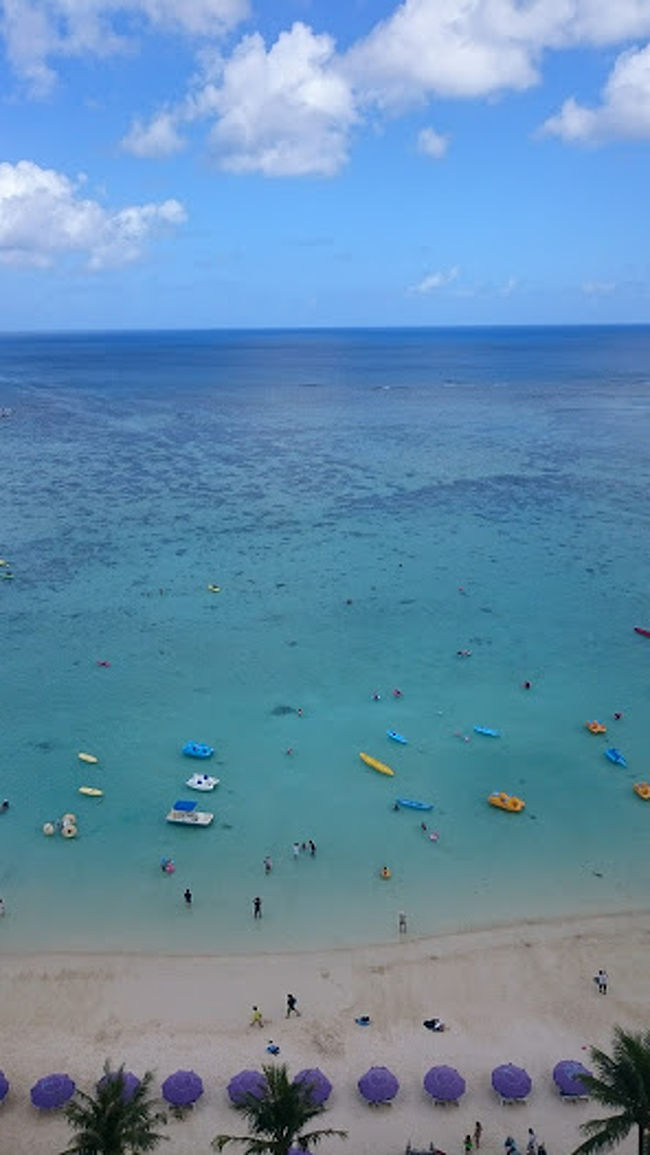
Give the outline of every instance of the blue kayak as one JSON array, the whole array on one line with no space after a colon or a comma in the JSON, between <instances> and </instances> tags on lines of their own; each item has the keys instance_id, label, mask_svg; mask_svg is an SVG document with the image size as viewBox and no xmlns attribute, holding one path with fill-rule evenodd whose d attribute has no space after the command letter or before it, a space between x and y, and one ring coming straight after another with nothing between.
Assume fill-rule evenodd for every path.
<instances>
[{"instance_id":1,"label":"blue kayak","mask_svg":"<svg viewBox=\"0 0 650 1155\"><path fill-rule=\"evenodd\" d=\"M473 728L475 732L483 735L495 737L500 737L500 731L487 727L476 725Z\"/></svg>"},{"instance_id":2,"label":"blue kayak","mask_svg":"<svg viewBox=\"0 0 650 1155\"><path fill-rule=\"evenodd\" d=\"M605 755L610 761L623 767L627 767L627 763L623 754L616 748L610 748L605 751Z\"/></svg>"},{"instance_id":3,"label":"blue kayak","mask_svg":"<svg viewBox=\"0 0 650 1155\"><path fill-rule=\"evenodd\" d=\"M403 744L408 744L407 740L404 736L397 732L393 730L387 730L387 736L394 741Z\"/></svg>"},{"instance_id":4,"label":"blue kayak","mask_svg":"<svg viewBox=\"0 0 650 1155\"><path fill-rule=\"evenodd\" d=\"M188 741L182 748L182 753L185 755L197 758L209 758L214 752L214 748L205 744L192 741Z\"/></svg>"},{"instance_id":5,"label":"blue kayak","mask_svg":"<svg viewBox=\"0 0 650 1155\"><path fill-rule=\"evenodd\" d=\"M433 804L420 801L403 798L397 798L396 801L397 805L418 810L429 811L433 809Z\"/></svg>"}]
</instances>

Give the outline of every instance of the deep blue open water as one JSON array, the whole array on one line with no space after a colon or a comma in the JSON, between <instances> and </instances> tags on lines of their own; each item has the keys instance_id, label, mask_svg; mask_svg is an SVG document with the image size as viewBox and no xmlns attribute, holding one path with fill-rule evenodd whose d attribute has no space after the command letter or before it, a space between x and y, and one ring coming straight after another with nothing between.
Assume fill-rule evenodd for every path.
<instances>
[{"instance_id":1,"label":"deep blue open water","mask_svg":"<svg viewBox=\"0 0 650 1155\"><path fill-rule=\"evenodd\" d=\"M634 795L632 783L650 777L650 641L633 633L634 625L650 626L650 328L540 328L1 336L0 342L0 450L0 552L14 578L0 581L1 705L0 792L12 805L0 818L0 892L8 908L1 931L4 949L258 950L379 941L393 937L401 908L415 934L516 919L647 907L650 806ZM217 816L208 830L169 827L164 816L195 766L180 753L189 737L216 747L208 769L222 780L214 794L195 796ZM78 816L79 838L43 837L42 824L71 810ZM485 802L493 788L515 793L527 802L522 815L501 814ZM434 802L430 815L391 809L397 795ZM362 766L360 749L395 767L393 780ZM611 744L624 751L629 768L615 767L603 754ZM292 857L291 843L311 838L318 852ZM606 737L590 736L583 723L594 717L606 722ZM103 788L100 801L78 795L82 783ZM496 739L474 735L476 723L500 729ZM253 896L263 898L263 920L250 917ZM81 749L99 756L97 768L78 762ZM174 857L176 874L162 874L160 856ZM388 727L404 733L408 746L389 742ZM191 910L181 900L188 884L195 898Z\"/></svg>"}]
</instances>

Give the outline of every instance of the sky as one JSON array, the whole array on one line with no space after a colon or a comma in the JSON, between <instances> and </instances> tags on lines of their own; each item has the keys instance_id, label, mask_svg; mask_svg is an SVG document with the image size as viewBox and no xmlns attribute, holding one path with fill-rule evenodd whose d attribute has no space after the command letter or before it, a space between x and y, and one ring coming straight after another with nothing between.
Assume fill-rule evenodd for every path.
<instances>
[{"instance_id":1,"label":"sky","mask_svg":"<svg viewBox=\"0 0 650 1155\"><path fill-rule=\"evenodd\" d=\"M0 118L0 330L42 330L427 325L647 323L650 314L650 0L323 0L0 0L2 103Z\"/></svg>"}]
</instances>

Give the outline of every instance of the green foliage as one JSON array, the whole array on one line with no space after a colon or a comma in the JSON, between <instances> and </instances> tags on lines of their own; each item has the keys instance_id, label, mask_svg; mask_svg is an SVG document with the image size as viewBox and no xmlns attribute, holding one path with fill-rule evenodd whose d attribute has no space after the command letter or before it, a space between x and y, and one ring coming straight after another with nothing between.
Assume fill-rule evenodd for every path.
<instances>
[{"instance_id":1,"label":"green foliage","mask_svg":"<svg viewBox=\"0 0 650 1155\"><path fill-rule=\"evenodd\" d=\"M164 1137L153 1129L157 1124L166 1122L166 1116L156 1109L155 1101L150 1094L153 1077L149 1070L144 1076L140 1085L129 1099L124 1099L124 1065L112 1072L107 1061L104 1066L104 1073L108 1077L92 1096L79 1091L63 1112L75 1133L73 1141L60 1155L136 1155L153 1150Z\"/></svg>"},{"instance_id":2,"label":"green foliage","mask_svg":"<svg viewBox=\"0 0 650 1155\"><path fill-rule=\"evenodd\" d=\"M609 1150L624 1140L633 1128L638 1128L638 1155L650 1155L650 1031L632 1033L615 1026L614 1033L613 1052L610 1056L596 1048L591 1048L590 1055L596 1074L581 1080L594 1099L612 1112L600 1119L591 1120L581 1125L581 1129L588 1137L573 1153L573 1155L594 1155L598 1152Z\"/></svg>"},{"instance_id":3,"label":"green foliage","mask_svg":"<svg viewBox=\"0 0 650 1155\"><path fill-rule=\"evenodd\" d=\"M293 1144L307 1149L316 1145L325 1137L334 1136L346 1138L347 1132L330 1128L305 1132L304 1128L311 1120L324 1112L325 1106L312 1103L307 1085L290 1083L286 1065L264 1065L263 1070L268 1090L261 1099L249 1094L239 1109L247 1120L251 1134L246 1136L217 1135L211 1144L219 1152L230 1142L246 1144L244 1155L286 1155Z\"/></svg>"}]
</instances>

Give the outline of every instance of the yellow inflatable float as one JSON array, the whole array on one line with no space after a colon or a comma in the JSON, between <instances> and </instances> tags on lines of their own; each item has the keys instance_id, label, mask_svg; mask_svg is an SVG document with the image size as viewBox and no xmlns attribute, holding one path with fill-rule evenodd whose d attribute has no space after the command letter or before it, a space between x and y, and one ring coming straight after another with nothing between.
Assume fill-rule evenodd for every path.
<instances>
[{"instance_id":1,"label":"yellow inflatable float","mask_svg":"<svg viewBox=\"0 0 650 1155\"><path fill-rule=\"evenodd\" d=\"M588 731L593 734L604 734L607 732L606 727L604 724L597 720L587 721L585 725Z\"/></svg>"},{"instance_id":2,"label":"yellow inflatable float","mask_svg":"<svg viewBox=\"0 0 650 1155\"><path fill-rule=\"evenodd\" d=\"M634 784L633 788L636 794L643 800L650 800L650 783L646 782L640 782Z\"/></svg>"},{"instance_id":3,"label":"yellow inflatable float","mask_svg":"<svg viewBox=\"0 0 650 1155\"><path fill-rule=\"evenodd\" d=\"M359 755L363 762L378 772L388 776L394 776L395 773L393 769L389 766L361 751Z\"/></svg>"},{"instance_id":4,"label":"yellow inflatable float","mask_svg":"<svg viewBox=\"0 0 650 1155\"><path fill-rule=\"evenodd\" d=\"M507 793L500 791L495 791L489 795L488 800L489 804L495 807L511 812L521 812L525 807L525 802L517 797L508 795Z\"/></svg>"}]
</instances>

